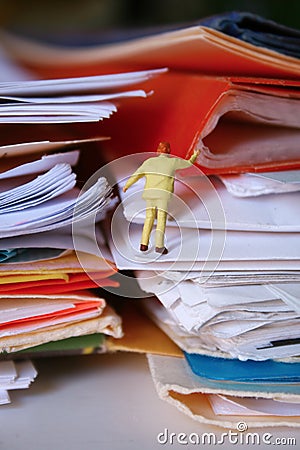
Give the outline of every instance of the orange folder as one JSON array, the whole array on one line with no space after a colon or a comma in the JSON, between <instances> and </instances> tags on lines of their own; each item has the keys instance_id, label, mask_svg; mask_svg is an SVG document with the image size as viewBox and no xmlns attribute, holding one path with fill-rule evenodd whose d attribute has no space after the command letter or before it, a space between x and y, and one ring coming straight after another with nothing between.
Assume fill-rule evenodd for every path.
<instances>
[{"instance_id":1,"label":"orange folder","mask_svg":"<svg viewBox=\"0 0 300 450\"><path fill-rule=\"evenodd\" d=\"M198 159L198 166L207 174L218 173L235 173L294 169L300 166L299 136L300 122L300 81L266 78L227 76L205 76L194 73L171 71L140 85L149 94L147 99L124 99L118 105L118 112L109 119L98 123L52 126L38 125L23 127L18 132L18 139L29 139L35 140L38 133L50 139L58 139L65 133L68 139L78 139L102 135L111 136L110 140L102 141L95 149L94 155L100 158L99 167L105 161L111 161L123 156L139 152L154 152L160 141L170 141L172 154L185 158L190 156L193 150L199 147L202 151ZM87 166L92 170L88 154L83 151L80 168ZM13 133L14 126L2 129L1 140ZM264 107L268 110L264 120Z\"/></svg>"},{"instance_id":2,"label":"orange folder","mask_svg":"<svg viewBox=\"0 0 300 450\"><path fill-rule=\"evenodd\" d=\"M120 108L118 113L108 121L104 122L101 129L112 138L103 144L106 149L106 154L109 160L136 152L156 151L159 141L170 141L172 153L183 158L189 157L196 148L201 148L201 153L197 161L202 170L207 173L233 173L300 168L300 100L299 81L241 77L211 77L171 71L150 82L154 92L144 103L128 101L125 108Z\"/></svg>"},{"instance_id":3,"label":"orange folder","mask_svg":"<svg viewBox=\"0 0 300 450\"><path fill-rule=\"evenodd\" d=\"M195 72L209 74L269 77L299 79L300 71L300 60L263 47L254 45L211 28L199 25L195 25L169 32L159 32L147 37L103 45L96 45L88 47L67 47L40 43L1 32L1 42L14 57L20 62L43 77L50 78L91 75L165 67L183 71Z\"/></svg>"},{"instance_id":4,"label":"orange folder","mask_svg":"<svg viewBox=\"0 0 300 450\"><path fill-rule=\"evenodd\" d=\"M116 287L120 284L110 278L111 273L106 274L101 272L99 273L90 273L89 275L85 273L75 274L68 274L68 281L61 279L55 279L41 280L29 282L9 283L0 285L0 295L36 294L57 294L77 291L85 289L89 289L107 286L112 287Z\"/></svg>"}]
</instances>

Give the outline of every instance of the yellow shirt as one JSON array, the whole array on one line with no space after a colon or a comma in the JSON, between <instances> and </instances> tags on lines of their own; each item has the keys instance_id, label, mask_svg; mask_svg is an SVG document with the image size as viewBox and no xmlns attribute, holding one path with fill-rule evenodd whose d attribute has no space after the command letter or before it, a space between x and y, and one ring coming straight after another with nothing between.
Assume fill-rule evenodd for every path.
<instances>
[{"instance_id":1,"label":"yellow shirt","mask_svg":"<svg viewBox=\"0 0 300 450\"><path fill-rule=\"evenodd\" d=\"M124 187L127 189L139 179L145 176L146 180L143 195L144 200L159 199L167 201L174 190L174 176L176 170L187 168L193 164L197 157L197 155L193 155L188 161L177 157L172 157L168 154L160 154L159 156L153 157L146 160L129 179Z\"/></svg>"}]
</instances>

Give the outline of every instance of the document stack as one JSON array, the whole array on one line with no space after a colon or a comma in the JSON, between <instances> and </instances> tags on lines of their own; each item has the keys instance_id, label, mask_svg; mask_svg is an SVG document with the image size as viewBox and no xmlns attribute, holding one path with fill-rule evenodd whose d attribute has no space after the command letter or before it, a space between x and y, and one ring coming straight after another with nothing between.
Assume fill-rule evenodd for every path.
<instances>
[{"instance_id":1,"label":"document stack","mask_svg":"<svg viewBox=\"0 0 300 450\"><path fill-rule=\"evenodd\" d=\"M115 267L124 274L133 271L141 290L138 294L120 289L122 296L139 297L136 301L148 315L183 351L176 355L148 354L150 369L159 395L195 420L225 427L235 427L242 416L250 426L299 426L300 407L299 374L300 336L300 226L298 208L300 197L300 107L299 88L300 62L299 45L300 33L247 13L231 13L205 20L196 25L108 46L78 49L53 48L4 34L2 40L9 52L21 63L42 78L89 76L133 70L145 71L152 70L159 75L151 80L152 93L145 102L130 101L101 126L102 135L112 137L101 144L119 190L121 203L112 214L107 238ZM160 141L171 142L172 156L187 158L197 149L200 153L194 167L176 174L174 194L169 204L166 238L167 254L156 254L152 240L148 251L140 253L140 240L145 214L142 178L124 194L122 190L127 179L156 148ZM8 91L6 101L16 101L17 92ZM14 223L18 233L23 230L24 224ZM11 236L7 226L2 237ZM5 110L4 121L10 111ZM87 265L87 272L95 270Z\"/></svg>"},{"instance_id":2,"label":"document stack","mask_svg":"<svg viewBox=\"0 0 300 450\"><path fill-rule=\"evenodd\" d=\"M300 399L299 394L299 312L300 281L299 262L300 249L298 208L299 196L299 104L298 83L292 70L279 79L269 66L263 74L266 78L258 78L257 59L247 71L238 68L241 59L235 55L236 64L231 75L216 76L191 73L189 65L184 66L186 73L177 73L180 57L174 57L173 70L156 81L154 88L157 95L151 99L154 110L154 129L149 129L149 121L138 130L140 142L145 142L147 150L155 150L155 144L162 140L170 141L176 156L190 156L195 148L201 150L198 167L177 173L175 180L175 191L169 206L169 217L166 230L166 245L169 254L157 256L153 238L148 251L144 253L139 250L146 205L142 197L145 182L141 178L124 194L122 189L127 179L145 160L155 155L149 153L120 158L120 166L114 164L115 176L119 183L122 208L116 211L111 226L111 250L118 269L134 270L139 284L148 297L140 301L150 317L184 352L185 359L149 354L149 364L159 395L198 421L232 427L242 415L253 426L298 425ZM299 72L299 60L293 59L294 67ZM200 71L196 61L193 70ZM207 72L211 70L208 60Z\"/></svg>"},{"instance_id":3,"label":"document stack","mask_svg":"<svg viewBox=\"0 0 300 450\"><path fill-rule=\"evenodd\" d=\"M99 122L118 110L114 101L120 102L125 97L146 97L144 90L127 90L131 86L157 75L162 71L144 71L124 74L44 80L3 81L0 85L0 120L4 133L4 140L11 138L11 143L0 147L1 162L0 175L0 246L1 250L0 283L0 351L3 357L11 357L18 352L47 343L85 335L111 335L117 338L122 336L121 319L102 297L88 289L106 286L119 286L113 278L117 270L109 252L103 250L101 258L91 250L92 237L97 236L97 245L104 246L104 240L99 225L113 204L111 188L104 177L98 177L89 188L80 190L77 174L83 152L89 144L99 145L106 138L101 135L86 139L60 140L54 138L50 141L22 141L22 135L28 131L28 125L39 134L39 124L43 126L42 131L52 124L77 124L81 122ZM94 229L86 230L84 224L93 215ZM72 228L77 224L76 247L72 234ZM96 342L99 347L102 341L97 336ZM82 231L78 237L78 227Z\"/></svg>"}]
</instances>

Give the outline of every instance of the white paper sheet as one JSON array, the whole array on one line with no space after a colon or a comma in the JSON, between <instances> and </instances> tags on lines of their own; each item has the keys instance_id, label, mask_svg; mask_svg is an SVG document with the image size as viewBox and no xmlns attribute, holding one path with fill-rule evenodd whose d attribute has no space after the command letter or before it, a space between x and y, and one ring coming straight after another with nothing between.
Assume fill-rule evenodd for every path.
<instances>
[{"instance_id":1,"label":"white paper sheet","mask_svg":"<svg viewBox=\"0 0 300 450\"><path fill-rule=\"evenodd\" d=\"M289 283L287 284L276 284L268 286L268 288L274 295L278 295L287 305L299 313L300 313L300 289L298 284L296 285Z\"/></svg>"},{"instance_id":2,"label":"white paper sheet","mask_svg":"<svg viewBox=\"0 0 300 450\"><path fill-rule=\"evenodd\" d=\"M30 360L26 360L22 361L15 361L17 362L9 361L0 361L0 391L4 390L23 389L28 388L37 376L37 372L34 366ZM2 379L1 375L3 371L6 373L6 377ZM9 401L9 397L7 397Z\"/></svg>"},{"instance_id":3,"label":"white paper sheet","mask_svg":"<svg viewBox=\"0 0 300 450\"><path fill-rule=\"evenodd\" d=\"M124 98L131 97L146 97L146 93L142 90L134 90L132 91L128 91L117 93L98 94L79 96L67 96L35 97L14 97L12 96L0 97L8 102L11 101L11 103L20 102L26 106L27 103L32 104L38 105L57 104L63 104L68 103L75 104L83 102L88 103L103 102L108 100Z\"/></svg>"},{"instance_id":4,"label":"white paper sheet","mask_svg":"<svg viewBox=\"0 0 300 450\"><path fill-rule=\"evenodd\" d=\"M272 399L250 398L237 397L214 394L209 394L208 397L210 403L216 415L259 416L265 416L269 415L276 416L300 416L300 404L298 403L278 401Z\"/></svg>"},{"instance_id":5,"label":"white paper sheet","mask_svg":"<svg viewBox=\"0 0 300 450\"><path fill-rule=\"evenodd\" d=\"M140 71L114 74L94 76L67 78L57 79L37 80L5 82L0 83L0 96L11 96L16 95L20 96L37 95L54 95L72 93L84 93L96 91L104 92L111 91L112 88L116 89L125 87L148 80L152 77L165 73L168 69L158 69L156 70Z\"/></svg>"},{"instance_id":6,"label":"white paper sheet","mask_svg":"<svg viewBox=\"0 0 300 450\"><path fill-rule=\"evenodd\" d=\"M8 392L6 390L0 389L0 405L9 404L10 402L10 398Z\"/></svg>"},{"instance_id":7,"label":"white paper sheet","mask_svg":"<svg viewBox=\"0 0 300 450\"><path fill-rule=\"evenodd\" d=\"M230 194L237 197L255 197L268 194L281 194L289 192L295 192L300 190L300 171L296 170L289 171L270 172L262 173L249 173L237 175L223 175L219 177L222 181Z\"/></svg>"},{"instance_id":8,"label":"white paper sheet","mask_svg":"<svg viewBox=\"0 0 300 450\"><path fill-rule=\"evenodd\" d=\"M69 152L52 154L43 156L39 159L26 163L16 166L8 170L2 172L0 167L0 180L3 180L9 178L35 174L39 173L43 173L51 169L57 164L64 163L68 164L73 167L77 164L79 157L79 150L75 150ZM1 182L0 185L1 188Z\"/></svg>"},{"instance_id":9,"label":"white paper sheet","mask_svg":"<svg viewBox=\"0 0 300 450\"><path fill-rule=\"evenodd\" d=\"M0 157L2 158L23 156L24 155L32 155L36 153L43 153L52 152L56 150L71 148L80 148L83 144L91 142L96 142L109 139L108 137L103 137L99 137L79 140L53 141L43 141L27 142L16 144L0 146Z\"/></svg>"}]
</instances>

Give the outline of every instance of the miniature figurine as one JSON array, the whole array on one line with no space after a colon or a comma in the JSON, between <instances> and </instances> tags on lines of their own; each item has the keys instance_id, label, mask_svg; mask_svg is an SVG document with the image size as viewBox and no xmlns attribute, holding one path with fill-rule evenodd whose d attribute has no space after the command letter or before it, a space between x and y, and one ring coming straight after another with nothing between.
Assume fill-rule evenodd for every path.
<instances>
[{"instance_id":1,"label":"miniature figurine","mask_svg":"<svg viewBox=\"0 0 300 450\"><path fill-rule=\"evenodd\" d=\"M156 152L160 155L147 159L128 180L123 189L124 192L142 177L146 178L145 185L142 198L146 201L146 216L143 229L140 246L140 250L144 252L148 250L149 239L156 215L157 221L155 237L155 251L162 254L167 254L168 251L164 244L164 239L168 207L168 203L174 190L174 176L176 170L187 168L191 166L196 160L201 150L196 150L188 161L177 157L170 157L170 144L167 142L160 142Z\"/></svg>"}]
</instances>

